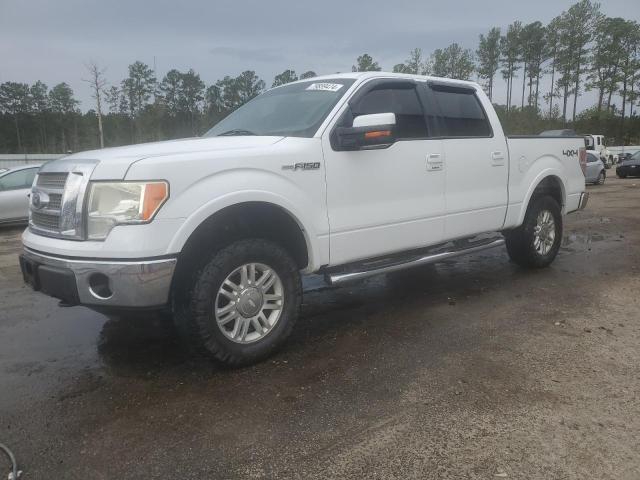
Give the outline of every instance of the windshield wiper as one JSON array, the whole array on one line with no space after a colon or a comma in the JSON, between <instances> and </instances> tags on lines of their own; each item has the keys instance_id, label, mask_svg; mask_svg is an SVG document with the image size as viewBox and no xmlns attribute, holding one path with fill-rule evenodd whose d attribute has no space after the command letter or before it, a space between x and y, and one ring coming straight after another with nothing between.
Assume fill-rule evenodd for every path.
<instances>
[{"instance_id":1,"label":"windshield wiper","mask_svg":"<svg viewBox=\"0 0 640 480\"><path fill-rule=\"evenodd\" d=\"M227 131L217 135L219 136L249 136L249 135L253 136L257 135L257 134L248 130L242 129L234 129Z\"/></svg>"}]
</instances>

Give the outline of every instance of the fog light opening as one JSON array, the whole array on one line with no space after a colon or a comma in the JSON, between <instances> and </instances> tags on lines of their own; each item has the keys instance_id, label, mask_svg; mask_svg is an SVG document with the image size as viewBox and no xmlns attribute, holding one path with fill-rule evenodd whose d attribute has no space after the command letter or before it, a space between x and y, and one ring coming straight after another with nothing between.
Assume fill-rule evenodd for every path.
<instances>
[{"instance_id":1,"label":"fog light opening","mask_svg":"<svg viewBox=\"0 0 640 480\"><path fill-rule=\"evenodd\" d=\"M113 293L110 287L109 282L109 278L105 275L101 273L95 273L90 275L89 280L89 290L92 295L97 298L102 300L106 300L112 297Z\"/></svg>"}]
</instances>

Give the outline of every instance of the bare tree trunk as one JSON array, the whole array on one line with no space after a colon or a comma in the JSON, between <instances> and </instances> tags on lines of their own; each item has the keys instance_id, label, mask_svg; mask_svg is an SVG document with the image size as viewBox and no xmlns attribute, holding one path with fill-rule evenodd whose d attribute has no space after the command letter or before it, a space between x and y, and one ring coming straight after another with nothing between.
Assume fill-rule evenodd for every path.
<instances>
[{"instance_id":1,"label":"bare tree trunk","mask_svg":"<svg viewBox=\"0 0 640 480\"><path fill-rule=\"evenodd\" d=\"M575 86L574 99L572 117L572 121L575 122L576 113L577 107L577 99L579 95L580 72L580 58L578 58L578 62L576 70L576 75Z\"/></svg>"},{"instance_id":2,"label":"bare tree trunk","mask_svg":"<svg viewBox=\"0 0 640 480\"><path fill-rule=\"evenodd\" d=\"M601 85L599 88L598 102L598 106L597 108L598 112L601 112L604 98L604 86Z\"/></svg>"},{"instance_id":3,"label":"bare tree trunk","mask_svg":"<svg viewBox=\"0 0 640 480\"><path fill-rule=\"evenodd\" d=\"M104 146L104 141L102 117L101 104L101 96L106 83L104 76L105 69L100 69L96 63L92 62L85 65L90 75L90 79L84 81L90 84L93 91L93 97L96 101L97 110L96 113L98 121L99 141L101 150Z\"/></svg>"},{"instance_id":4,"label":"bare tree trunk","mask_svg":"<svg viewBox=\"0 0 640 480\"><path fill-rule=\"evenodd\" d=\"M609 112L611 109L611 101L613 92L615 87L610 87L612 88L609 88L607 103L607 111ZM617 74L617 65L616 65L611 76L613 78L615 78Z\"/></svg>"},{"instance_id":5,"label":"bare tree trunk","mask_svg":"<svg viewBox=\"0 0 640 480\"><path fill-rule=\"evenodd\" d=\"M633 115L633 100L634 96L635 76L635 72L632 76L630 84L631 86L629 99L630 97L630 103L629 101L630 107L629 117L630 119Z\"/></svg>"},{"instance_id":6,"label":"bare tree trunk","mask_svg":"<svg viewBox=\"0 0 640 480\"><path fill-rule=\"evenodd\" d=\"M20 132L18 120L18 115L16 112L14 115L14 120L16 131L18 146L18 152L22 152L22 145Z\"/></svg>"},{"instance_id":7,"label":"bare tree trunk","mask_svg":"<svg viewBox=\"0 0 640 480\"><path fill-rule=\"evenodd\" d=\"M521 109L525 108L524 107L524 100L526 83L527 65L528 64L524 63L523 70L523 79L522 90Z\"/></svg>"},{"instance_id":8,"label":"bare tree trunk","mask_svg":"<svg viewBox=\"0 0 640 480\"><path fill-rule=\"evenodd\" d=\"M626 69L628 65L628 59L625 66L625 72L623 75L622 101L620 128L620 139L623 140L624 134L624 123L626 111L627 86Z\"/></svg>"},{"instance_id":9,"label":"bare tree trunk","mask_svg":"<svg viewBox=\"0 0 640 480\"><path fill-rule=\"evenodd\" d=\"M535 102L536 112L538 112L538 100L540 97L540 69L543 66L539 66L541 67L538 67L538 74L536 78L536 85Z\"/></svg>"},{"instance_id":10,"label":"bare tree trunk","mask_svg":"<svg viewBox=\"0 0 640 480\"><path fill-rule=\"evenodd\" d=\"M552 68L551 85L549 95L550 95L550 99L549 104L550 102L549 113L549 118L553 117L552 116L553 104L554 95L555 79L555 61L556 63L555 54L555 49L554 51L554 55L552 61Z\"/></svg>"},{"instance_id":11,"label":"bare tree trunk","mask_svg":"<svg viewBox=\"0 0 640 480\"><path fill-rule=\"evenodd\" d=\"M568 84L565 84L564 88L563 99L563 122L566 127L567 120L566 111L567 111L568 95Z\"/></svg>"},{"instance_id":12,"label":"bare tree trunk","mask_svg":"<svg viewBox=\"0 0 640 480\"><path fill-rule=\"evenodd\" d=\"M513 69L513 64L510 64L510 68L509 66L510 72L509 86L508 105L508 110L510 110L512 101L513 85L513 78L514 74Z\"/></svg>"},{"instance_id":13,"label":"bare tree trunk","mask_svg":"<svg viewBox=\"0 0 640 480\"><path fill-rule=\"evenodd\" d=\"M98 127L99 133L100 149L104 148L104 143L103 126L102 119L101 104L99 96L98 97L97 101L97 105Z\"/></svg>"}]
</instances>

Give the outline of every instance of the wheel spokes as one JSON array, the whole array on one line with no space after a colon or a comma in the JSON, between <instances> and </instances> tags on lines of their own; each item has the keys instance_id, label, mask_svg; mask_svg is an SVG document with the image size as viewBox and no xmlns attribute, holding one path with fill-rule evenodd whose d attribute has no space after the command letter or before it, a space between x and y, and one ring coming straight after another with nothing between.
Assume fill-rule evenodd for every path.
<instances>
[{"instance_id":1,"label":"wheel spokes","mask_svg":"<svg viewBox=\"0 0 640 480\"><path fill-rule=\"evenodd\" d=\"M222 283L218 291L214 307L214 315L218 326L223 334L231 340L238 343L249 343L259 340L270 332L278 321L283 310L284 302L284 288L281 280L276 271L264 264L258 263L248 263L238 267L230 273Z\"/></svg>"}]
</instances>

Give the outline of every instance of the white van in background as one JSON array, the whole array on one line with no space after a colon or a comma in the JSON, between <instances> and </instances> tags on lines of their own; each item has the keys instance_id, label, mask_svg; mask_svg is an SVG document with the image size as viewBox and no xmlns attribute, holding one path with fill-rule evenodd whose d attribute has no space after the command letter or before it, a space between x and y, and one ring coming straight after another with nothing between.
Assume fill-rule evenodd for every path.
<instances>
[{"instance_id":1,"label":"white van in background","mask_svg":"<svg viewBox=\"0 0 640 480\"><path fill-rule=\"evenodd\" d=\"M608 150L605 143L605 138L603 135L587 134L585 137L586 149L589 151L595 151L600 157L605 165L606 169L611 168L614 162L614 157L613 153Z\"/></svg>"}]
</instances>

